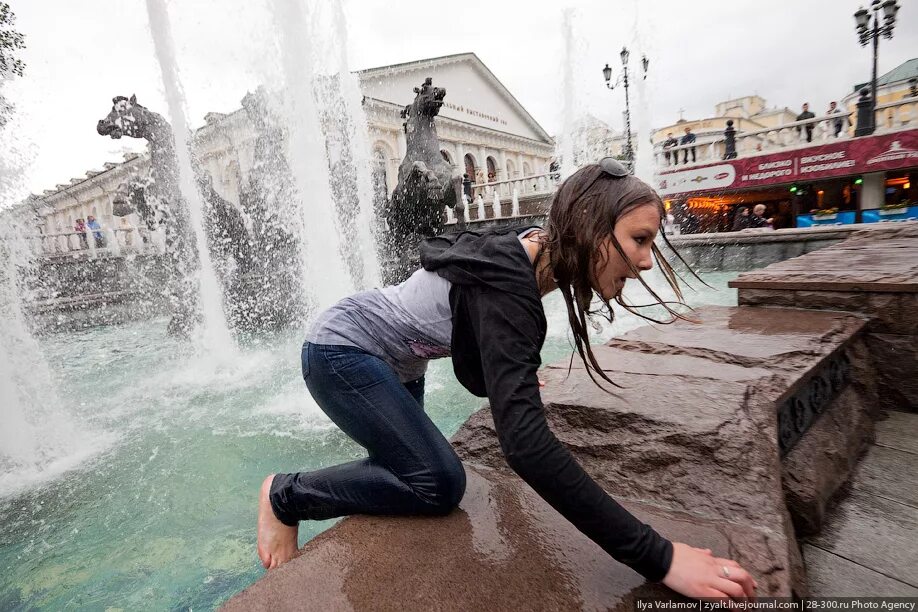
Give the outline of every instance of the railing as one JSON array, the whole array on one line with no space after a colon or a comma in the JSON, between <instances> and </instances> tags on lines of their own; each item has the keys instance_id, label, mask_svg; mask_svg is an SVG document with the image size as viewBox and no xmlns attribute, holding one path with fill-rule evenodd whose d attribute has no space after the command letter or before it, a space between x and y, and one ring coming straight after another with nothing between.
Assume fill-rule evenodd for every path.
<instances>
[{"instance_id":1,"label":"railing","mask_svg":"<svg viewBox=\"0 0 918 612\"><path fill-rule=\"evenodd\" d=\"M558 174L552 173L473 185L473 197L471 201L463 193L464 211L464 218L466 222L477 220L515 218L520 216L520 197L546 196L554 193L560 178ZM454 209L446 208L447 224L455 224L457 221ZM488 216L488 204L492 213Z\"/></svg>"},{"instance_id":2,"label":"railing","mask_svg":"<svg viewBox=\"0 0 918 612\"><path fill-rule=\"evenodd\" d=\"M751 156L776 152L782 150L815 146L841 139L851 138L854 131L853 121L855 113L835 113L755 131L735 133L735 154L730 158ZM713 163L727 158L727 135L718 135L715 140L684 145L663 149L662 144L654 145L654 157L657 169L688 167ZM901 100L876 106L876 133L882 134L918 127L918 98L906 98ZM837 129L837 123L841 123L841 130ZM688 163L684 162L688 151ZM696 149L693 160L692 149Z\"/></svg>"},{"instance_id":3,"label":"railing","mask_svg":"<svg viewBox=\"0 0 918 612\"><path fill-rule=\"evenodd\" d=\"M473 198L480 196L487 200L491 199L496 191L500 197L510 198L515 190L520 198L533 195L542 195L553 193L558 183L558 175L553 173L542 174L472 185Z\"/></svg>"},{"instance_id":4,"label":"railing","mask_svg":"<svg viewBox=\"0 0 918 612\"><path fill-rule=\"evenodd\" d=\"M105 253L117 256L130 253L165 253L165 239L162 231L151 231L145 227L104 228L103 228L45 234L31 238L38 253L48 256L66 254L96 256L94 255Z\"/></svg>"}]
</instances>

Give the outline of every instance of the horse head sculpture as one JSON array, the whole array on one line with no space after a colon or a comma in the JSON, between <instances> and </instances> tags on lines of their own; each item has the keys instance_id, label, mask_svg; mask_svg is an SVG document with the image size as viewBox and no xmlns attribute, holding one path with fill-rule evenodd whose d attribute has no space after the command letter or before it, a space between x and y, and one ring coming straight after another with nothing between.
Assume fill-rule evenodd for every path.
<instances>
[{"instance_id":1,"label":"horse head sculpture","mask_svg":"<svg viewBox=\"0 0 918 612\"><path fill-rule=\"evenodd\" d=\"M157 122L155 113L136 102L136 94L129 98L122 96L113 97L113 107L106 117L98 121L96 130L99 134L104 136L108 135L113 139L119 139L123 136L134 138L140 138L149 139Z\"/></svg>"}]
</instances>

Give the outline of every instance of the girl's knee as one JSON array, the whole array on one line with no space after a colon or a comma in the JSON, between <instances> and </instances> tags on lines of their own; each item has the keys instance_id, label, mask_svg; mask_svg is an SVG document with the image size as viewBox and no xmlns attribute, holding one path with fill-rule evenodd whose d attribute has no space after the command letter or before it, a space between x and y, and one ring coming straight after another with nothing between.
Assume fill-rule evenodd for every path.
<instances>
[{"instance_id":1,"label":"girl's knee","mask_svg":"<svg viewBox=\"0 0 918 612\"><path fill-rule=\"evenodd\" d=\"M454 461L433 473L432 487L422 498L432 514L445 515L457 507L464 494L466 486L466 477L464 469L458 458Z\"/></svg>"}]
</instances>

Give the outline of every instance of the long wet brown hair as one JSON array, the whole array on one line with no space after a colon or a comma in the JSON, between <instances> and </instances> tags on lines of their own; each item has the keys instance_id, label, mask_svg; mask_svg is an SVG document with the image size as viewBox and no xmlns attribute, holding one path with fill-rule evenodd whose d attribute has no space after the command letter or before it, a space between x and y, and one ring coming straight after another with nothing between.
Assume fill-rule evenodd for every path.
<instances>
[{"instance_id":1,"label":"long wet brown hair","mask_svg":"<svg viewBox=\"0 0 918 612\"><path fill-rule=\"evenodd\" d=\"M621 387L605 374L591 350L587 318L596 315L612 323L614 314L610 301L593 289L594 272L607 264L606 252L600 247L608 240L654 300L653 304L637 305L625 303L620 291L613 299L625 309L647 320L659 323L670 323L677 319L686 319L686 307L679 283L680 278L655 243L651 246L654 258L668 284L678 300L674 302L662 299L641 277L636 266L625 254L613 233L617 220L636 207L648 204L654 205L660 214L661 220L659 235L680 261L691 270L668 241L662 227L666 212L661 198L649 185L631 175L616 177L605 172L596 163L580 169L561 184L552 201L542 246L534 266L539 271L543 254L548 256L547 267L564 299L575 346L590 378L602 388L595 375L616 387ZM662 321L644 313L640 309L661 306L669 316Z\"/></svg>"}]
</instances>

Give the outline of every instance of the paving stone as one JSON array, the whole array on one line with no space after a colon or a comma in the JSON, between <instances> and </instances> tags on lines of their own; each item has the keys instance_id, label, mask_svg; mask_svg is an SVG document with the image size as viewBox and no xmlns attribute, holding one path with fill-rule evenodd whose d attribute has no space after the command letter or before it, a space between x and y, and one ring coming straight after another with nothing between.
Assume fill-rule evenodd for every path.
<instances>
[{"instance_id":1,"label":"paving stone","mask_svg":"<svg viewBox=\"0 0 918 612\"><path fill-rule=\"evenodd\" d=\"M918 508L918 458L915 454L880 446L872 446L858 468L853 485L854 490L872 495L876 495Z\"/></svg>"},{"instance_id":2,"label":"paving stone","mask_svg":"<svg viewBox=\"0 0 918 612\"><path fill-rule=\"evenodd\" d=\"M876 444L886 446L918 455L918 415L895 411L891 411L881 420L876 423Z\"/></svg>"},{"instance_id":3,"label":"paving stone","mask_svg":"<svg viewBox=\"0 0 918 612\"><path fill-rule=\"evenodd\" d=\"M811 596L817 597L918 597L918 588L891 578L839 556L805 543L803 550L806 563Z\"/></svg>"},{"instance_id":4,"label":"paving stone","mask_svg":"<svg viewBox=\"0 0 918 612\"><path fill-rule=\"evenodd\" d=\"M854 491L828 513L822 532L809 538L808 542L813 545L918 588L918 547L915 543L918 532L918 508L910 506L865 493Z\"/></svg>"}]
</instances>

